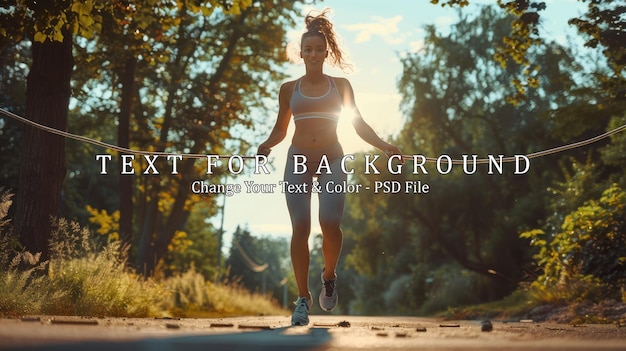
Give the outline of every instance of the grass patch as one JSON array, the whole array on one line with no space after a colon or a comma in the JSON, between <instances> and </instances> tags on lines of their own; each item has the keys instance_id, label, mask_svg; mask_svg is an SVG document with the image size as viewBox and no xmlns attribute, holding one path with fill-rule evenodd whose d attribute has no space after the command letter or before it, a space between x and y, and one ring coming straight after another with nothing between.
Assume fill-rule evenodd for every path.
<instances>
[{"instance_id":1,"label":"grass patch","mask_svg":"<svg viewBox=\"0 0 626 351\"><path fill-rule=\"evenodd\" d=\"M4 259L0 259L0 264L3 267L0 273L0 313L10 315L21 315L34 314L42 310L43 306L47 300L48 294L46 290L46 281L45 277L35 274L35 270L40 270L42 266L38 265L23 269L18 268L24 262L38 262L39 258L33 256L28 253L15 255L10 261ZM7 240L0 239L0 251Z\"/></svg>"},{"instance_id":2,"label":"grass patch","mask_svg":"<svg viewBox=\"0 0 626 351\"><path fill-rule=\"evenodd\" d=\"M504 299L487 303L455 308L450 308L446 311L437 314L437 316L450 319L480 319L487 318L514 319L525 315L533 309L541 305L539 301L535 300L532 295L526 290L522 289L518 289Z\"/></svg>"},{"instance_id":3,"label":"grass patch","mask_svg":"<svg viewBox=\"0 0 626 351\"><path fill-rule=\"evenodd\" d=\"M502 300L487 303L455 308L450 308L446 311L438 313L434 316L448 319L461 320L494 319L510 320L531 319L538 321L548 320L559 323L580 324L595 324L622 323L624 319L624 302L610 299L595 302L589 299L581 300L568 293L564 294L561 290L550 293L531 285L520 288Z\"/></svg>"},{"instance_id":4,"label":"grass patch","mask_svg":"<svg viewBox=\"0 0 626 351\"><path fill-rule=\"evenodd\" d=\"M206 281L202 275L193 269L180 275L159 281L138 275L128 268L124 249L115 241L99 246L93 239L90 232L77 224L62 219L55 221L50 244L50 261L40 263L40 257L20 250L20 245L6 218L11 199L10 195L0 189L0 316L47 315L65 315L111 317L154 317L169 316L192 317L217 317L241 315L283 315L288 313L268 296L250 292L235 282L214 283Z\"/></svg>"},{"instance_id":5,"label":"grass patch","mask_svg":"<svg viewBox=\"0 0 626 351\"><path fill-rule=\"evenodd\" d=\"M288 315L287 311L280 307L278 303L268 295L251 292L236 282L229 282L215 283L205 280L201 274L192 269L184 273L167 279L162 283L170 293L166 304L173 315L179 317L218 317L252 315Z\"/></svg>"},{"instance_id":6,"label":"grass patch","mask_svg":"<svg viewBox=\"0 0 626 351\"><path fill-rule=\"evenodd\" d=\"M81 228L75 223L59 220L55 223L56 229L51 240L51 260L46 262L39 262L39 256L17 251L17 238L8 233L2 233L0 240L0 263L3 267L0 273L0 315L15 316L34 314L128 317L146 317L164 314L163 289L155 282L132 274L126 267L126 263L122 258L122 250L115 241L99 249L90 239L89 232Z\"/></svg>"},{"instance_id":7,"label":"grass patch","mask_svg":"<svg viewBox=\"0 0 626 351\"><path fill-rule=\"evenodd\" d=\"M45 314L70 315L145 317L163 315L162 298L163 290L160 285L151 280L143 279L125 269L123 262L116 262L105 249L104 253L91 254L86 257L51 262L51 268L48 275L50 286L50 299L43 309Z\"/></svg>"}]
</instances>

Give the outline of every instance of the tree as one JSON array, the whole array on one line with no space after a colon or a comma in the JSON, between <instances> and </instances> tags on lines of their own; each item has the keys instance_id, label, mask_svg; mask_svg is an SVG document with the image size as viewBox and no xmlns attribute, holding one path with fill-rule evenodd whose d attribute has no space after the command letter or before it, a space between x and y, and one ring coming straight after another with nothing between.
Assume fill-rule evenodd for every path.
<instances>
[{"instance_id":1,"label":"tree","mask_svg":"<svg viewBox=\"0 0 626 351\"><path fill-rule=\"evenodd\" d=\"M26 91L26 79L27 73L23 68L26 63L19 62L21 58L30 56L29 47L23 43L17 45L11 41L3 40L0 36L0 106L9 111L20 115L24 115ZM0 116L0 178L6 190L11 189L16 190L18 183L19 158L17 157L21 138L21 123L5 116Z\"/></svg>"},{"instance_id":2,"label":"tree","mask_svg":"<svg viewBox=\"0 0 626 351\"><path fill-rule=\"evenodd\" d=\"M219 96L228 76L224 75L233 56L237 59L242 56L233 54L239 38L278 39L282 36L268 37L247 35L244 20L253 4L251 0L225 2L216 0L200 3L193 1L181 1L173 2L153 0L139 4L125 1L70 0L54 2L15 1L2 4L0 36L19 43L25 37L32 41L33 58L29 78L26 118L62 130L66 130L73 58L72 52L74 35L85 39L85 47L96 38L102 38L113 32L136 35L142 42L132 41L128 55L122 62L120 73L123 88L118 141L125 145L129 143L128 126L130 122L132 101L139 88L134 87L132 78L138 57L135 45L159 44L161 52L158 56L142 55L149 63L179 57L189 61L192 57L187 53L175 52L171 57L167 47L160 40L173 38L189 29L188 25L196 23L195 34L199 34L211 20L222 17L226 22L240 26L230 38L223 37L214 43L227 43L230 47L215 44L214 49L225 49L227 54L203 93L212 98ZM47 256L47 243L50 230L50 216L57 216L59 212L60 193L65 175L64 140L60 137L47 134L31 128L25 128L17 206L16 226L27 250L42 252L45 260ZM181 190L173 208L174 219L166 226L168 234L161 238L155 248L157 256L162 257L163 251L176 229L184 222L186 195ZM254 13L265 16L266 28L275 28L268 33L276 34L278 26L290 20L288 16L281 18L280 7L264 6L254 5ZM128 240L130 224L129 216L130 193L127 179L122 179L119 191L124 195L121 203L125 206L121 229L124 237ZM167 147L171 129L167 124L161 129L160 149ZM189 38L181 37L177 44L195 44ZM294 2L285 2L285 14L294 7ZM272 13L278 14L276 24L271 23ZM174 73L190 73L178 66ZM190 161L183 168L188 171L194 167ZM198 151L203 150L202 144L197 144L192 149ZM166 114L166 121L172 118L171 109ZM217 14L216 9L224 9L223 15ZM225 133L221 132L215 136L226 138ZM228 22L228 15L238 18ZM159 34L159 29L171 32ZM270 61L278 54L273 51ZM224 114L224 120L233 114ZM246 69L249 63L239 67ZM147 261L145 254L140 260ZM263 14L266 9L275 9Z\"/></svg>"},{"instance_id":3,"label":"tree","mask_svg":"<svg viewBox=\"0 0 626 351\"><path fill-rule=\"evenodd\" d=\"M626 10L622 1L618 0L595 1L579 0L584 3L588 3L588 12L578 17L570 19L568 23L576 26L580 34L587 38L586 46L594 48L600 45L604 48L602 52L610 68L610 74L603 74L602 80L604 81L602 88L605 99L622 101L626 96L624 87L626 60L626 48L623 44L626 33L626 27L622 17ZM512 0L508 1L498 0L498 4L503 11L516 17L511 22L512 33L503 38L494 57L504 67L512 61L526 68L523 72L531 72L541 69L541 66L529 58L528 54L533 47L542 45L544 41L541 33L541 12L551 5L543 1L525 0ZM521 73L511 80L516 89L515 93L507 97L511 103L518 103L523 100L527 87L537 87L537 81L530 75ZM452 7L456 6L463 7L469 4L470 0L431 0L431 3Z\"/></svg>"},{"instance_id":4,"label":"tree","mask_svg":"<svg viewBox=\"0 0 626 351\"><path fill-rule=\"evenodd\" d=\"M623 287L626 282L626 263L624 259L626 252L626 222L623 215L626 204L626 193L618 186L614 184L605 190L599 200L590 200L564 216L562 223L549 229L547 233L540 229L535 229L521 234L521 237L531 239L531 244L539 249L535 257L541 271L531 286L538 291L552 291L549 295L562 297L565 302L590 298L599 301L606 298L619 299L623 293ZM584 177L575 177L565 184L570 188L561 188L556 191L563 193L571 192L572 187L580 186ZM560 202L556 197L555 205ZM584 168L591 168L588 164Z\"/></svg>"},{"instance_id":5,"label":"tree","mask_svg":"<svg viewBox=\"0 0 626 351\"><path fill-rule=\"evenodd\" d=\"M83 88L77 105L85 108L85 114L102 116L112 109L129 112L130 147L134 149L172 152L225 154L246 152L248 144L239 134L242 129L252 127L252 111L265 109L264 99L276 92L278 84L284 77L280 65L285 59L279 47L287 26L293 26L292 16L299 3L286 1L270 5L260 2L255 6L242 9L238 15L214 11L208 15L191 2L170 8L154 23L140 27L132 22L122 24L104 17L105 30L110 22L115 28L100 36L99 45L79 45L81 66L90 68L80 71L82 79L76 85ZM128 177L133 183L132 201L135 218L131 240L136 268L142 273L151 274L177 231L182 230L193 206L201 200L214 205L215 195L196 196L189 193L189 184L194 180L206 177L206 164L200 164L191 158L178 163L178 176L164 171L158 174L139 177L119 175L119 179ZM136 60L134 79L124 79L128 74L127 60L111 60L109 55ZM218 168L210 177L226 181L224 168ZM147 15L138 9L129 17L139 21ZM110 97L99 101L93 98L104 89ZM157 164L160 170L171 169L163 157ZM137 157L137 169L141 164L141 157ZM123 123L118 123L119 133ZM126 203L131 199L127 193Z\"/></svg>"},{"instance_id":6,"label":"tree","mask_svg":"<svg viewBox=\"0 0 626 351\"><path fill-rule=\"evenodd\" d=\"M138 148L162 150L183 150L193 153L227 154L233 151L246 153L248 144L237 132L238 128L252 127L251 111L263 107L263 101L277 90L277 85L284 76L278 66L286 59L277 48L285 34L285 27L291 23L291 14L297 3L285 1L275 6L258 6L246 8L238 16L224 16L216 13L208 19L197 18L182 7L178 15L180 19L175 38L163 52L162 68L146 73L140 97L142 107L154 109L149 113L143 111L135 115L137 123L145 125L146 139L137 141ZM206 175L206 162L199 164L193 159L185 159L179 162L179 175L162 175L142 178L138 212L140 216L137 257L137 269L149 275L165 253L174 233L184 225L191 207L200 197L190 194L189 183ZM210 175L216 179L225 179L225 167Z\"/></svg>"},{"instance_id":7,"label":"tree","mask_svg":"<svg viewBox=\"0 0 626 351\"><path fill-rule=\"evenodd\" d=\"M578 152L572 157L563 158L559 163L562 172L553 177L544 195L549 198L548 212L535 229L523 233L522 237L532 239L530 244L541 249L535 256L537 272L530 273L536 278L531 286L539 296L556 296L566 302L587 298L599 299L620 297L618 289L625 279L618 273L623 271L620 229L624 215L623 202L625 139L624 133L613 136L608 144L587 147L585 152ZM626 35L625 7L623 1L594 1L580 0L588 5L587 12L567 22L577 28L587 48L596 49L583 65L586 71L584 84L569 90L571 101L550 111L549 121L552 136L564 141L592 136L624 125L626 101L626 47L623 40ZM541 29L541 11L551 4L540 1L514 0L499 3L504 10L516 16L511 25L514 29L513 35L506 38L496 59L503 63L513 60L519 63L546 71L545 66L539 64L527 55L535 47L543 44ZM451 0L443 1L442 5L465 5L470 1ZM526 99L524 90L518 90L518 100ZM520 89L522 80L515 78L514 82Z\"/></svg>"},{"instance_id":8,"label":"tree","mask_svg":"<svg viewBox=\"0 0 626 351\"><path fill-rule=\"evenodd\" d=\"M21 242L28 251L42 253L42 260L48 260L48 240L51 229L50 217L58 215L61 190L66 173L65 148L65 138L31 127L25 127L22 141L19 179L15 227ZM28 76L25 118L61 130L67 130L67 117L70 94L70 81L73 64L72 49L72 34L65 29L64 37L60 42L56 41L32 42L33 61ZM34 9L35 16L51 16L37 5Z\"/></svg>"},{"instance_id":9,"label":"tree","mask_svg":"<svg viewBox=\"0 0 626 351\"><path fill-rule=\"evenodd\" d=\"M511 291L524 275L530 256L516 234L545 216L545 205L541 197L552 175L559 173L557 167L546 159L533 159L531 171L523 175L515 175L511 164L504 166L503 174L489 174L487 165L478 165L474 174L471 163L465 172L462 165L455 165L450 174L440 174L434 164L426 164L428 175L419 170L414 175L412 165L405 166L401 175L386 174L362 176L362 170L355 170L356 183L371 184L376 180L421 181L430 185L429 194L377 194L375 203L366 192L349 198L349 222L361 223L345 231L355 242L355 248L347 259L351 265L374 281L381 280L382 288L404 283L413 287L416 296L427 296L429 291L424 281L431 281L431 286L438 285L432 279L460 280L463 275L437 274L438 267L449 266L452 261L468 274L474 271L475 293L482 299L495 299ZM524 101L515 106L506 102L505 94L511 77L519 73L518 68L510 66L504 68L492 59L496 49L493 44L510 32L510 18L502 17L492 8L486 7L475 17L462 16L449 35L439 35L433 26L426 27L427 34L423 49L417 53L410 53L402 60L404 69L399 85L406 122L395 142L407 153L415 152L428 156L446 155L459 160L462 155L476 156L524 154L548 148L558 142L550 134L548 119L551 108L569 104L574 97L567 92L576 82L572 76L575 64L567 49L552 44L536 47L531 56L535 63L554 69L541 71L533 77L541 82L538 88L527 92ZM418 297L412 304L417 308L425 302Z\"/></svg>"},{"instance_id":10,"label":"tree","mask_svg":"<svg viewBox=\"0 0 626 351\"><path fill-rule=\"evenodd\" d=\"M605 94L605 99L621 102L626 101L626 88L624 88L626 81L626 46L623 44L626 37L626 22L623 18L626 13L626 7L622 1L608 0L604 1L589 1L588 10L584 15L579 18L570 19L569 23L576 26L578 30L588 41L584 44L591 48L603 48L602 53L606 59L610 72L601 78L602 83L601 87Z\"/></svg>"},{"instance_id":11,"label":"tree","mask_svg":"<svg viewBox=\"0 0 626 351\"><path fill-rule=\"evenodd\" d=\"M218 245L218 241L216 233L220 229L214 227L209 223L208 219L214 215L215 209L208 200L197 204L193 209L185 225L184 230L190 243L188 247L181 252L172 252L170 249L164 259L164 264L167 268L166 275L181 273L185 272L192 268L197 272L203 275L207 281L214 281L219 275L222 269L221 264L218 260L218 250L223 249Z\"/></svg>"},{"instance_id":12,"label":"tree","mask_svg":"<svg viewBox=\"0 0 626 351\"><path fill-rule=\"evenodd\" d=\"M61 130L67 130L67 118L70 95L70 83L73 65L72 43L74 34L78 34L91 39L94 32L100 30L102 17L100 11L106 10L107 3L88 0L69 1L40 2L24 1L6 2L2 4L0 35L18 42L25 36L32 41L32 59L28 79L25 117L33 121ZM50 217L59 215L60 196L66 170L65 151L65 139L31 127L25 127L22 139L19 188L15 224L20 240L27 250L34 252L41 252L43 261L48 258L48 240L50 233ZM237 8L241 2L235 2ZM112 6L120 4L116 2Z\"/></svg>"},{"instance_id":13,"label":"tree","mask_svg":"<svg viewBox=\"0 0 626 351\"><path fill-rule=\"evenodd\" d=\"M238 227L233 234L232 243L226 265L231 280L240 282L245 287L252 292L270 293L277 299L282 299L284 286L287 277L291 277L291 268L289 258L289 245L286 239L282 238L275 239L267 237L258 238L251 235L248 230Z\"/></svg>"}]
</instances>

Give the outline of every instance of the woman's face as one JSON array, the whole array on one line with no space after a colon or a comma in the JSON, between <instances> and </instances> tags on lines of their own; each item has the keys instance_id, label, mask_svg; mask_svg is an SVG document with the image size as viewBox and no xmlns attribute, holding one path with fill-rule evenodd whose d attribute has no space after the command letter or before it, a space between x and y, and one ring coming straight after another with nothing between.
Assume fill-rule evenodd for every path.
<instances>
[{"instance_id":1,"label":"woman's face","mask_svg":"<svg viewBox=\"0 0 626 351\"><path fill-rule=\"evenodd\" d=\"M316 35L314 36L309 36L305 37L302 41L301 48L301 57L304 61L305 65L310 66L308 65L314 66L323 64L327 55L326 40L321 36Z\"/></svg>"}]
</instances>

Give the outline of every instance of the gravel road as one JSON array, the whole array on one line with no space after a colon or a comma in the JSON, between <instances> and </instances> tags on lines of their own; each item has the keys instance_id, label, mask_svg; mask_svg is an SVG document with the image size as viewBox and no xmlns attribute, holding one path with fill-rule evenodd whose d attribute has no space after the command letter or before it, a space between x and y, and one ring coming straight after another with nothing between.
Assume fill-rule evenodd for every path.
<instances>
[{"instance_id":1,"label":"gravel road","mask_svg":"<svg viewBox=\"0 0 626 351\"><path fill-rule=\"evenodd\" d=\"M199 319L90 318L55 316L38 316L13 319L0 319L0 350L65 350L69 351L86 350L92 351L107 350L125 351L154 350L279 350L503 350L626 350L626 326L617 324L597 325L575 325L540 323L529 321L446 321L429 318L313 315L309 327L289 327L289 316L276 316Z\"/></svg>"}]
</instances>

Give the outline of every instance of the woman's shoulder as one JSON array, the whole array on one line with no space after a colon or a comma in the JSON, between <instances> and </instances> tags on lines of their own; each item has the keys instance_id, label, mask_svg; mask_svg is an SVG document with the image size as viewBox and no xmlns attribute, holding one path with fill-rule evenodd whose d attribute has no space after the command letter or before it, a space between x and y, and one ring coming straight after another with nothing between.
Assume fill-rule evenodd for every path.
<instances>
[{"instance_id":1,"label":"woman's shoulder","mask_svg":"<svg viewBox=\"0 0 626 351\"><path fill-rule=\"evenodd\" d=\"M349 80L347 78L343 77L327 75L328 77L332 79L336 82L347 83L349 84Z\"/></svg>"},{"instance_id":2,"label":"woman's shoulder","mask_svg":"<svg viewBox=\"0 0 626 351\"><path fill-rule=\"evenodd\" d=\"M334 81L334 82L339 92L342 96L347 93L349 95L352 91L352 87L350 82L347 78L341 77L328 76Z\"/></svg>"},{"instance_id":3,"label":"woman's shoulder","mask_svg":"<svg viewBox=\"0 0 626 351\"><path fill-rule=\"evenodd\" d=\"M300 78L296 79L283 82L281 85L281 91L283 90L287 90L291 91L296 83Z\"/></svg>"},{"instance_id":4,"label":"woman's shoulder","mask_svg":"<svg viewBox=\"0 0 626 351\"><path fill-rule=\"evenodd\" d=\"M294 90L295 85L298 80L299 79L294 79L296 80L292 80L284 82L280 85L279 93L279 97L283 100L288 101L291 99L291 95Z\"/></svg>"},{"instance_id":5,"label":"woman's shoulder","mask_svg":"<svg viewBox=\"0 0 626 351\"><path fill-rule=\"evenodd\" d=\"M328 75L328 77L334 81L337 86L342 88L348 86L350 86L350 83L348 79L343 77L339 77L333 76Z\"/></svg>"}]
</instances>

